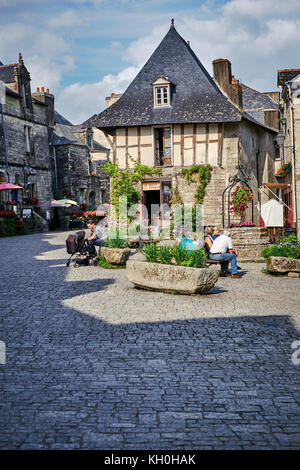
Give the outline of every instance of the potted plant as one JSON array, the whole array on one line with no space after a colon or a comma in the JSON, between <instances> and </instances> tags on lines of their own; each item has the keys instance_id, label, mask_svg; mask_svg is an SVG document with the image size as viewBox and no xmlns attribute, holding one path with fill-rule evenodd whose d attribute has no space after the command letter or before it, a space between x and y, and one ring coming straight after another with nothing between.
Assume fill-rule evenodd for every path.
<instances>
[{"instance_id":1,"label":"potted plant","mask_svg":"<svg viewBox=\"0 0 300 470\"><path fill-rule=\"evenodd\" d=\"M282 165L277 172L275 176L279 177L283 177L287 175L287 174L291 172L291 163L287 163L283 165Z\"/></svg>"},{"instance_id":2,"label":"potted plant","mask_svg":"<svg viewBox=\"0 0 300 470\"><path fill-rule=\"evenodd\" d=\"M219 274L219 269L214 265L207 267L205 250L201 249L197 249L189 251L186 249L181 249L177 246L158 246L154 243L144 246L142 252L144 256L144 260L136 259L129 260L126 264L126 275L129 281L133 283L136 287L165 292L173 292L185 294L193 294L206 292L212 288L217 281Z\"/></svg>"},{"instance_id":3,"label":"potted plant","mask_svg":"<svg viewBox=\"0 0 300 470\"><path fill-rule=\"evenodd\" d=\"M262 255L266 260L266 266L268 272L277 273L298 273L294 276L299 276L300 272L300 243L296 236L297 235L291 235L287 237L283 237L277 242L276 242L271 246L267 247L262 250Z\"/></svg>"},{"instance_id":4,"label":"potted plant","mask_svg":"<svg viewBox=\"0 0 300 470\"><path fill-rule=\"evenodd\" d=\"M253 199L253 195L250 189L246 187L238 187L232 194L231 200L230 203L230 212L236 215L242 215L243 213L248 207L250 203Z\"/></svg>"}]
</instances>

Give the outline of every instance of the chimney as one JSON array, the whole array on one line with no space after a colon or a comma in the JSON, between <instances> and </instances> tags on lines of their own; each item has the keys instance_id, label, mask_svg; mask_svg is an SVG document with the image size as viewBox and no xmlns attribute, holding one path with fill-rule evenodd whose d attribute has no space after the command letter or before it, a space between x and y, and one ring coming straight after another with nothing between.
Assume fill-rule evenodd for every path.
<instances>
[{"instance_id":1,"label":"chimney","mask_svg":"<svg viewBox=\"0 0 300 470\"><path fill-rule=\"evenodd\" d=\"M54 95L49 93L49 89L48 88L45 94L45 87L41 87L41 92L39 87L36 92L31 95L36 99L47 105L46 116L47 125L51 127L55 126L54 125Z\"/></svg>"},{"instance_id":2,"label":"chimney","mask_svg":"<svg viewBox=\"0 0 300 470\"><path fill-rule=\"evenodd\" d=\"M213 73L214 79L218 86L233 103L242 109L242 90L239 80L235 79L232 74L231 67L231 63L228 59L224 59L220 58L213 61Z\"/></svg>"},{"instance_id":3,"label":"chimney","mask_svg":"<svg viewBox=\"0 0 300 470\"><path fill-rule=\"evenodd\" d=\"M107 108L116 102L122 95L123 94L119 94L111 93L111 96L105 98L106 102L106 106Z\"/></svg>"}]
</instances>

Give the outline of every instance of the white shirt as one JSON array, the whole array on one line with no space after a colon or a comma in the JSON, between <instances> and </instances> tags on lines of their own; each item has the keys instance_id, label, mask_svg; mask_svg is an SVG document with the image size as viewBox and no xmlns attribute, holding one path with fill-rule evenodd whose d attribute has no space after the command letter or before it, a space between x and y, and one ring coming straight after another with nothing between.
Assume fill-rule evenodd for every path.
<instances>
[{"instance_id":1,"label":"white shirt","mask_svg":"<svg viewBox=\"0 0 300 470\"><path fill-rule=\"evenodd\" d=\"M107 235L105 227L106 222L104 218L103 220L99 222L95 228L93 233L100 239L105 240L107 239Z\"/></svg>"},{"instance_id":2,"label":"white shirt","mask_svg":"<svg viewBox=\"0 0 300 470\"><path fill-rule=\"evenodd\" d=\"M232 242L231 238L225 235L219 235L213 242L213 243L212 247L210 251L211 254L221 253L225 253L229 250L227 249L232 249Z\"/></svg>"}]
</instances>

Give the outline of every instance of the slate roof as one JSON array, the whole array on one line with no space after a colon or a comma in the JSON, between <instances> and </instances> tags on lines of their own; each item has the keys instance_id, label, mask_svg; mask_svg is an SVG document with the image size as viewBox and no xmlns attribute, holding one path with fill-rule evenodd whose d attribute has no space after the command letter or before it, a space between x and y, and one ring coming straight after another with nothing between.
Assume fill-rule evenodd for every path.
<instances>
[{"instance_id":1,"label":"slate roof","mask_svg":"<svg viewBox=\"0 0 300 470\"><path fill-rule=\"evenodd\" d=\"M293 80L296 76L300 75L300 69L282 69L284 70L279 70L277 71L278 77L277 85L279 86L283 86L287 81Z\"/></svg>"},{"instance_id":2,"label":"slate roof","mask_svg":"<svg viewBox=\"0 0 300 470\"><path fill-rule=\"evenodd\" d=\"M1 80L5 83L10 83L14 82L14 71L16 66L18 66L17 62L16 64L2 65L0 65L0 80Z\"/></svg>"},{"instance_id":3,"label":"slate roof","mask_svg":"<svg viewBox=\"0 0 300 470\"><path fill-rule=\"evenodd\" d=\"M51 140L51 144L55 146L62 145L77 145L84 146L84 144L78 139L74 136L71 129L72 129L70 125L60 124L57 123L55 126L55 129L52 135Z\"/></svg>"},{"instance_id":4,"label":"slate roof","mask_svg":"<svg viewBox=\"0 0 300 470\"><path fill-rule=\"evenodd\" d=\"M242 102L244 110L255 110L259 109L268 110L274 110L278 109L278 104L271 98L249 87L244 84L241 84L242 88Z\"/></svg>"},{"instance_id":5,"label":"slate roof","mask_svg":"<svg viewBox=\"0 0 300 470\"><path fill-rule=\"evenodd\" d=\"M59 113L56 111L54 111L54 120L55 124L61 124L69 126L73 126L73 124L65 118Z\"/></svg>"},{"instance_id":6,"label":"slate roof","mask_svg":"<svg viewBox=\"0 0 300 470\"><path fill-rule=\"evenodd\" d=\"M115 127L185 123L232 122L241 120L242 115L221 92L188 44L178 33L172 24L170 29L162 41L119 100L101 113L94 116L84 123L85 127L92 126L100 128L111 128ZM151 84L161 75L165 76L175 85L170 107L153 109L153 88Z\"/></svg>"}]
</instances>

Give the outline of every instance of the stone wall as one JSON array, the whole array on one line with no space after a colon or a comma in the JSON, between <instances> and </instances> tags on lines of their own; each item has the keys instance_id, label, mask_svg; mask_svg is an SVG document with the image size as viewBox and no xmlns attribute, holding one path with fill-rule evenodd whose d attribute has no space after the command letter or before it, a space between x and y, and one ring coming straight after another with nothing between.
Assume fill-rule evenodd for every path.
<instances>
[{"instance_id":1,"label":"stone wall","mask_svg":"<svg viewBox=\"0 0 300 470\"><path fill-rule=\"evenodd\" d=\"M268 238L267 228L251 227L247 227L245 228L239 228L235 230L239 233L232 238L233 245L233 249L238 253L238 258L253 258L253 259L261 257L262 249L270 245Z\"/></svg>"},{"instance_id":2,"label":"stone wall","mask_svg":"<svg viewBox=\"0 0 300 470\"><path fill-rule=\"evenodd\" d=\"M52 184L51 161L48 140L48 129L46 125L45 111L45 107L37 105L34 109L35 114L24 110L19 99L13 96L7 95L6 103L4 107L4 119L5 125L7 154L9 169L9 178L10 182L19 184L24 188L23 193L23 197L33 197L38 198L40 202L46 201L52 197ZM5 167L5 157L3 135L3 130L0 123L1 146L0 147L0 166ZM30 148L29 152L26 151L25 140L25 127L30 128L31 137ZM29 185L29 181L34 181L34 185Z\"/></svg>"}]
</instances>

